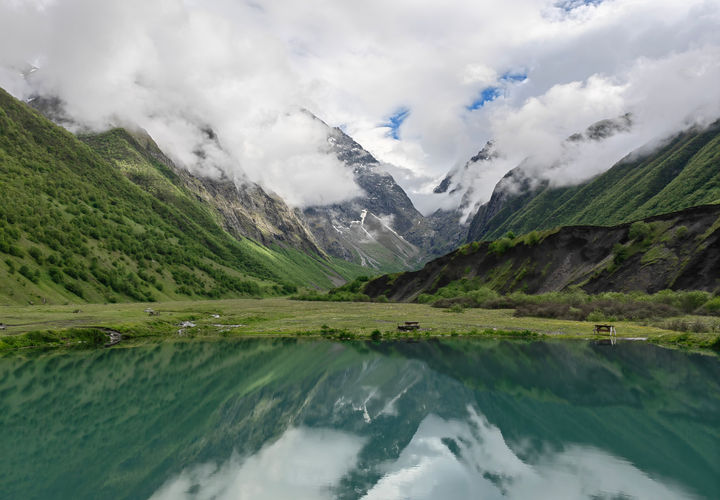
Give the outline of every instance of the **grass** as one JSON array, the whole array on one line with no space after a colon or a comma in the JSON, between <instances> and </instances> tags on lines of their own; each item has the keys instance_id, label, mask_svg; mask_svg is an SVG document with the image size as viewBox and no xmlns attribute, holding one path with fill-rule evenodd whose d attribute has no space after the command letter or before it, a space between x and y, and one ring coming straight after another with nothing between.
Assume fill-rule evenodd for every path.
<instances>
[{"instance_id":1,"label":"grass","mask_svg":"<svg viewBox=\"0 0 720 500\"><path fill-rule=\"evenodd\" d=\"M154 303L65 305L61 306L8 306L0 308L0 321L6 325L6 330L0 332L0 351L33 346L59 346L87 344L87 328L111 328L125 335L123 345L177 338L220 338L234 336L330 336L343 339L366 338L388 338L419 338L444 335L529 336L544 336L566 339L593 339L593 322L514 316L513 309L465 309L463 314L447 314L443 310L422 304L395 303L301 302L280 298L263 299L239 299ZM621 321L615 323L619 337L645 338L659 344L705 349L720 345L718 334L686 333L673 332L654 325L637 322ZM419 321L421 331L406 334L398 332L397 325L405 321ZM158 316L150 316L144 310L150 306ZM192 322L195 327L180 327L184 321Z\"/></svg>"}]
</instances>

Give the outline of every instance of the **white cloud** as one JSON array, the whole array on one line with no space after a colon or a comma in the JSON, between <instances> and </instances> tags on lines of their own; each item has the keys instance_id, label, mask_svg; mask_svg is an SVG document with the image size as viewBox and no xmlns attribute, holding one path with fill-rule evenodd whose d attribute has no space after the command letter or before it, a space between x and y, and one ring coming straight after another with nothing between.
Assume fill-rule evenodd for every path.
<instances>
[{"instance_id":1,"label":"white cloud","mask_svg":"<svg viewBox=\"0 0 720 500\"><path fill-rule=\"evenodd\" d=\"M298 110L307 101L298 78L289 65L286 49L277 38L253 25L253 12L247 11L242 24L201 8L190 8L178 0L150 3L134 0L119 2L96 2L89 0L69 0L37 9L30 4L0 3L0 64L16 67L23 61L32 61L42 68L31 76L31 84L45 93L59 95L67 104L68 113L84 125L101 130L111 124L133 123L147 130L176 161L194 171L208 175L258 181L297 206L340 201L360 193L348 168L328 153L327 137L322 125ZM18 71L13 75L3 73L1 83L22 98L28 96L31 89L22 89Z\"/></svg>"},{"instance_id":2,"label":"white cloud","mask_svg":"<svg viewBox=\"0 0 720 500\"><path fill-rule=\"evenodd\" d=\"M344 475L355 467L358 454L364 443L363 439L343 432L325 429L290 428L276 441L263 447L258 453L245 459L234 456L224 464L204 464L189 468L169 480L151 496L151 500L244 500L273 500L286 498L316 500L334 498L333 489Z\"/></svg>"},{"instance_id":3,"label":"white cloud","mask_svg":"<svg viewBox=\"0 0 720 500\"><path fill-rule=\"evenodd\" d=\"M433 183L451 167L463 163L493 136L508 159L561 152L558 141L595 121L633 110L642 128L614 150L616 154L639 145L653 133L671 132L689 121L707 118L716 111L718 48L720 44L720 0L607 0L590 6L570 1L563 10L555 0L509 0L505 2L450 0L441 3L424 0L337 2L331 0L240 2L229 0L143 2L139 0L98 2L90 0L34 1L0 0L0 66L19 68L28 61L43 68L34 77L34 84L64 97L73 115L97 127L119 119L136 122L157 137L175 158L212 174L213 162L232 177L250 177L300 205L343 199L358 193L341 166L325 156L321 134L305 131L307 120L287 118L291 111L304 106L332 125L341 125L380 160L413 171L399 180L427 210L448 200L428 195ZM396 141L381 123L402 107L411 110ZM501 97L478 109L467 109L484 88L499 86ZM0 73L0 83L18 96L26 95L16 74ZM506 168L498 164L475 182L491 188ZM227 155L215 150L198 126L211 126ZM612 155L576 171L599 172ZM527 73L525 82L501 80L507 72ZM202 148L210 159L198 164L192 152Z\"/></svg>"}]
</instances>

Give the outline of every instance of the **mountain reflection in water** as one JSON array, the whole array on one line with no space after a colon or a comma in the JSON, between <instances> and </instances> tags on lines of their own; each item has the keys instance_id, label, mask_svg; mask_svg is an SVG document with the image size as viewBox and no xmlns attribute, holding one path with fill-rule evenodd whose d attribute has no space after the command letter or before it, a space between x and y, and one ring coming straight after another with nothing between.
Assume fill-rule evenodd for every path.
<instances>
[{"instance_id":1,"label":"mountain reflection in water","mask_svg":"<svg viewBox=\"0 0 720 500\"><path fill-rule=\"evenodd\" d=\"M639 343L603 347L580 343L477 340L365 343L277 340L171 343L128 349L7 356L0 359L0 425L4 432L0 454L0 498L143 498L164 499L365 498L370 499L421 498L719 498L720 490L720 363L717 358L662 349Z\"/></svg>"}]
</instances>

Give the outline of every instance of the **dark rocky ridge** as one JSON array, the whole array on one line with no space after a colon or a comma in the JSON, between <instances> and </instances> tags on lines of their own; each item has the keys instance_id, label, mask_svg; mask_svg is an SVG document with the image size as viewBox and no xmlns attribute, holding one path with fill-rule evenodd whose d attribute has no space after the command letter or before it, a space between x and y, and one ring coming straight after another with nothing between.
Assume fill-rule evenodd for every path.
<instances>
[{"instance_id":1,"label":"dark rocky ridge","mask_svg":"<svg viewBox=\"0 0 720 500\"><path fill-rule=\"evenodd\" d=\"M445 256L427 263L422 270L382 276L368 283L364 292L373 298L385 294L390 300L413 301L422 293L433 293L443 286L462 278L476 278L499 292L524 291L528 293L559 291L578 286L590 293L613 291L627 292L634 291L656 292L664 289L717 291L720 286L720 205L705 205L646 219L644 228L650 232L641 237L634 236L629 223L611 227L593 226L568 226L540 236L538 243L528 244L516 240L515 245L502 252L494 252L489 242L477 242L466 245Z\"/></svg>"}]
</instances>

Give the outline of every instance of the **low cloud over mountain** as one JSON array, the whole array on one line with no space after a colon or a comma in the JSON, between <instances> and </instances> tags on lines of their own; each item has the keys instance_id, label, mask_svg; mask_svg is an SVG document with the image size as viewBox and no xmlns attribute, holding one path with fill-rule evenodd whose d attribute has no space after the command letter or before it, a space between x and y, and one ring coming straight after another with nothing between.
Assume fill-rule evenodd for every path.
<instances>
[{"instance_id":1,"label":"low cloud over mountain","mask_svg":"<svg viewBox=\"0 0 720 500\"><path fill-rule=\"evenodd\" d=\"M706 123L720 115L720 4L719 0L587 1L516 0L500 3L381 1L350 3L314 0L293 6L279 0L252 2L170 0L162 2L96 2L89 0L0 1L0 85L19 97L29 98L37 93L61 98L67 113L82 125L95 129L128 122L144 127L175 160L190 170L212 176L219 174L258 182L299 207L353 199L359 191L346 167L330 153L322 128L297 110L306 108L332 126L339 126L388 167L423 213L453 203L444 195L432 195L432 190L453 165L462 165L490 139L501 153L475 180L477 201L486 201L499 178L530 155L542 166L555 163L563 154L563 139L599 120L631 112L636 122L631 132L619 135L598 149L590 143L562 168L537 174L559 184L579 182L610 167L620 157L643 144L695 123Z\"/></svg>"}]
</instances>

